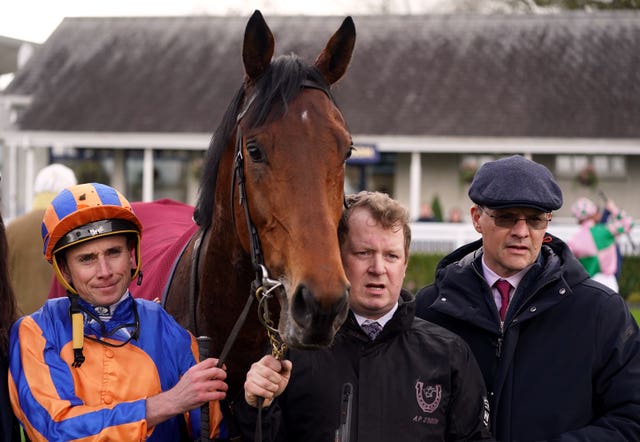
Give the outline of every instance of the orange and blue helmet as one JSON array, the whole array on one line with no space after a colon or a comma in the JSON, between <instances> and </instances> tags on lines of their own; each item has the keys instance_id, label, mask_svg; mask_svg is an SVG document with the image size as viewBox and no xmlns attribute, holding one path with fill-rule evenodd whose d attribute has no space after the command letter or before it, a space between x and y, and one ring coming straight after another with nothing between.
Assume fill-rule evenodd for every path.
<instances>
[{"instance_id":1,"label":"orange and blue helmet","mask_svg":"<svg viewBox=\"0 0 640 442\"><path fill-rule=\"evenodd\" d=\"M43 252L44 256L54 267L57 277L64 286L74 292L60 272L56 256L58 252L80 243L101 237L117 234L135 234L137 239L136 250L136 256L137 266L133 274L134 279L140 271L140 243L142 228L141 222L133 211L130 203L120 192L109 186L97 183L87 183L69 187L61 191L52 201L45 212L42 224Z\"/></svg>"}]
</instances>

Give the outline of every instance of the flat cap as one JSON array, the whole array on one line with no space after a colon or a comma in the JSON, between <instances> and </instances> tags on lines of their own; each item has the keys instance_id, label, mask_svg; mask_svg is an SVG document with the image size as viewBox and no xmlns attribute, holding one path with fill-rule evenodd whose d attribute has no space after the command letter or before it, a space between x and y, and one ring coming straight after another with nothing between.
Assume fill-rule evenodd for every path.
<instances>
[{"instance_id":1,"label":"flat cap","mask_svg":"<svg viewBox=\"0 0 640 442\"><path fill-rule=\"evenodd\" d=\"M551 173L545 166L527 159L520 155L515 155L483 164L476 173L468 191L469 198L476 204L493 209L498 209L514 207L529 207L545 212L549 212L559 209L563 204L562 192Z\"/></svg>"}]
</instances>

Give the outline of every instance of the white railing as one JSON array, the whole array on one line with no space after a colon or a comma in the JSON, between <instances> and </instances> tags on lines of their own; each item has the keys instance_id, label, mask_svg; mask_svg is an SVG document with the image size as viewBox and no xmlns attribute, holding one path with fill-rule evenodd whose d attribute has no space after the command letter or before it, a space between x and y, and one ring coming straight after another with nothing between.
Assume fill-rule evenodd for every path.
<instances>
[{"instance_id":1,"label":"white railing","mask_svg":"<svg viewBox=\"0 0 640 442\"><path fill-rule=\"evenodd\" d=\"M412 234L411 253L448 253L465 244L480 238L480 234L476 232L471 223L449 223L427 222L416 222L411 224ZM619 238L618 242L624 255L640 255L640 229L635 227L629 236L625 235ZM548 232L566 241L575 233L578 227L576 224L570 224L550 222Z\"/></svg>"}]
</instances>

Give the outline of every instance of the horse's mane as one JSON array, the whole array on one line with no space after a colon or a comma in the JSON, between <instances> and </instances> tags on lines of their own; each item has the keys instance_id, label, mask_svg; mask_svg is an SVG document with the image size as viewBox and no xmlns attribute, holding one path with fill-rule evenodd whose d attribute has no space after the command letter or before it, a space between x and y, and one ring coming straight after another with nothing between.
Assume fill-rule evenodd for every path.
<instances>
[{"instance_id":1,"label":"horse's mane","mask_svg":"<svg viewBox=\"0 0 640 442\"><path fill-rule=\"evenodd\" d=\"M266 123L268 118L273 119L282 117L287 112L287 104L300 93L304 81L308 79L325 88L328 94L329 88L322 76L316 68L307 64L294 54L280 56L272 61L271 65L261 77L256 81L251 90L253 95L250 99L248 112L242 117L250 128L256 127ZM237 92L228 107L219 126L214 133L207 152L203 169L203 174L200 182L199 195L194 214L195 221L202 229L211 226L214 204L214 198L218 167L223 153L229 144L229 140L233 137L239 113L245 111L241 106L245 105L245 87L243 84Z\"/></svg>"}]
</instances>

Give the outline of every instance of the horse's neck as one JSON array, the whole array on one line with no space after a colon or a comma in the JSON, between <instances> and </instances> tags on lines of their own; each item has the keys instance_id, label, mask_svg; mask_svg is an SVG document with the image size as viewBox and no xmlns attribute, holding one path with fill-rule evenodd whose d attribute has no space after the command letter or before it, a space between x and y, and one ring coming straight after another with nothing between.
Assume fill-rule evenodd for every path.
<instances>
[{"instance_id":1,"label":"horse's neck","mask_svg":"<svg viewBox=\"0 0 640 442\"><path fill-rule=\"evenodd\" d=\"M211 224L207 232L205 240L206 248L200 267L201 280L206 283L205 287L220 287L224 293L235 294L235 296L215 296L217 302L226 307L224 311L235 311L242 307L238 301L238 290L248 294L248 290L253 274L250 254L244 249L239 235L249 237L243 226L239 233L235 223L243 222L244 216L240 210L238 215L234 215L234 208L239 197L237 189L237 184L233 178L234 172L234 143L232 139L219 164L215 194L215 202L213 210Z\"/></svg>"},{"instance_id":2,"label":"horse's neck","mask_svg":"<svg viewBox=\"0 0 640 442\"><path fill-rule=\"evenodd\" d=\"M206 288L214 288L216 295L207 297L207 301L215 307L215 311L226 312L230 314L241 310L244 297L248 295L248 291L253 274L249 255L243 250L239 241L230 226L220 226L214 224L209 228L205 238L205 248L201 256L199 268L201 287ZM207 309L199 309L203 311L211 311Z\"/></svg>"},{"instance_id":3,"label":"horse's neck","mask_svg":"<svg viewBox=\"0 0 640 442\"><path fill-rule=\"evenodd\" d=\"M242 248L236 237L226 228L212 227L207 243L207 249L200 264L201 272L201 281L198 311L198 322L203 325L203 333L211 338L211 356L219 357L226 342L249 296L253 297L251 291L251 282L254 276L249 256ZM229 368L228 382L231 391L240 391L245 376L250 364L256 361L266 347L266 333L258 319L256 301L246 319L225 363Z\"/></svg>"}]
</instances>

